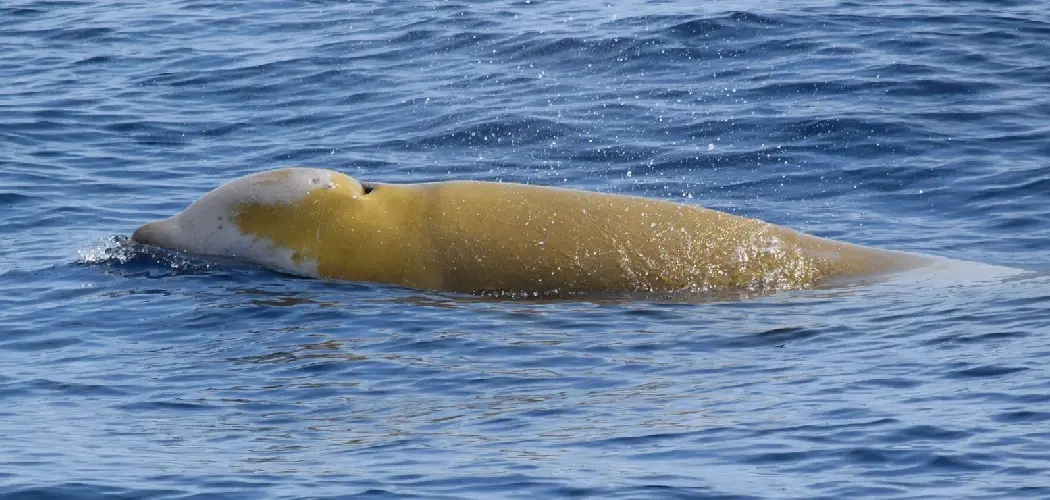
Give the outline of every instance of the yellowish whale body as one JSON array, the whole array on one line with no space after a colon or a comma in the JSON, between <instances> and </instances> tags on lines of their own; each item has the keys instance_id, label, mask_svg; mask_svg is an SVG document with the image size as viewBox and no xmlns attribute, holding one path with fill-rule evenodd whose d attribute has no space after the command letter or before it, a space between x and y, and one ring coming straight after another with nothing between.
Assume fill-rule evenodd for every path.
<instances>
[{"instance_id":1,"label":"yellowish whale body","mask_svg":"<svg viewBox=\"0 0 1050 500\"><path fill-rule=\"evenodd\" d=\"M643 198L509 183L447 182L408 185L388 184L365 185L344 174L322 169L292 168L252 174L222 185L173 217L144 225L131 236L135 242L197 254L237 257L295 275L393 284L429 290L474 293L529 294L566 294L582 292L769 291L809 288L831 280L879 275L933 263L932 258L863 247L812 236L760 221L693 206Z\"/></svg>"}]
</instances>

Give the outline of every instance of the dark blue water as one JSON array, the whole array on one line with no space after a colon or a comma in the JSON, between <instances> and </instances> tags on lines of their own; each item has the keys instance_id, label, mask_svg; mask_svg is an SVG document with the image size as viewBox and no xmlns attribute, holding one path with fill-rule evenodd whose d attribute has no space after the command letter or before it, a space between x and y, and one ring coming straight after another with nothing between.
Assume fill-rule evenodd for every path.
<instances>
[{"instance_id":1,"label":"dark blue water","mask_svg":"<svg viewBox=\"0 0 1050 500\"><path fill-rule=\"evenodd\" d=\"M1002 1L828 2L492 1L345 2L327 1L5 1L0 8L0 498L190 497L661 498L1047 498L1050 490L1050 226L1050 3ZM1010 278L980 279L961 270L955 280L894 281L724 301L616 299L535 302L462 297L381 286L293 278L253 268L130 249L112 240L151 220L169 216L224 180L289 164L325 167L377 181L502 180L635 194L701 204L844 240L1035 271Z\"/></svg>"}]
</instances>

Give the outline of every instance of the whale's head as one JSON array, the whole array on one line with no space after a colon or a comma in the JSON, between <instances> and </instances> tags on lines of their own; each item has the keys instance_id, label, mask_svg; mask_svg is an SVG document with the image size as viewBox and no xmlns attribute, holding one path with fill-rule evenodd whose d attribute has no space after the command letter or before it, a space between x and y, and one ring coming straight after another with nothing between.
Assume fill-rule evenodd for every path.
<instances>
[{"instance_id":1,"label":"whale's head","mask_svg":"<svg viewBox=\"0 0 1050 500\"><path fill-rule=\"evenodd\" d=\"M318 276L317 248L326 211L344 210L367 192L366 188L353 178L330 170L306 168L288 168L257 173L236 179L213 190L173 217L145 224L133 233L132 240L137 243L195 254L239 258L295 274L310 276Z\"/></svg>"}]
</instances>

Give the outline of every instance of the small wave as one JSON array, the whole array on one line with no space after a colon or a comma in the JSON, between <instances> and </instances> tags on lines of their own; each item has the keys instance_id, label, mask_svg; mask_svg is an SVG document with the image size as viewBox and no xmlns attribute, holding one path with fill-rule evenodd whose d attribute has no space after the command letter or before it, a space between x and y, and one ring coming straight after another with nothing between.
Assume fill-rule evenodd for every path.
<instances>
[{"instance_id":1,"label":"small wave","mask_svg":"<svg viewBox=\"0 0 1050 500\"><path fill-rule=\"evenodd\" d=\"M0 194L0 206L10 206L30 202L34 197L18 193L5 192Z\"/></svg>"},{"instance_id":2,"label":"small wave","mask_svg":"<svg viewBox=\"0 0 1050 500\"><path fill-rule=\"evenodd\" d=\"M781 25L783 21L762 15L745 12L734 12L726 15L712 18L698 19L683 22L666 29L665 33L671 37L683 40L688 40L722 38L747 38L759 34L762 30Z\"/></svg>"},{"instance_id":3,"label":"small wave","mask_svg":"<svg viewBox=\"0 0 1050 500\"><path fill-rule=\"evenodd\" d=\"M66 29L54 30L47 35L45 39L61 41L76 41L80 42L93 41L102 41L111 39L116 30L112 28L104 27L94 27L86 28Z\"/></svg>"},{"instance_id":4,"label":"small wave","mask_svg":"<svg viewBox=\"0 0 1050 500\"><path fill-rule=\"evenodd\" d=\"M169 497L176 497L186 495L188 491L162 490L138 490L121 487L110 484L93 484L81 482L66 483L47 486L10 486L0 489L0 499L51 498L108 498L115 497L127 499Z\"/></svg>"},{"instance_id":5,"label":"small wave","mask_svg":"<svg viewBox=\"0 0 1050 500\"><path fill-rule=\"evenodd\" d=\"M16 7L14 8L0 8L0 13L2 16L23 17L36 16L45 14L45 10L25 7Z\"/></svg>"}]
</instances>

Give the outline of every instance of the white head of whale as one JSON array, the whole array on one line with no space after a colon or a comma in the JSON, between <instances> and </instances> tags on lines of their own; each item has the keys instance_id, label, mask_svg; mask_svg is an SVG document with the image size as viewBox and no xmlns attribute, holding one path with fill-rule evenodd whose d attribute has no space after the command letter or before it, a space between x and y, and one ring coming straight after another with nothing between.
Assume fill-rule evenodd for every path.
<instances>
[{"instance_id":1,"label":"white head of whale","mask_svg":"<svg viewBox=\"0 0 1050 500\"><path fill-rule=\"evenodd\" d=\"M236 179L213 190L173 217L146 224L137 229L131 239L138 243L197 254L241 258L269 267L304 276L318 277L318 262L297 249L279 245L270 239L246 232L239 222L245 211L275 205L294 207L316 190L331 190L346 191L352 198L364 193L362 185L350 177L330 170L307 168L289 168L253 174Z\"/></svg>"}]
</instances>

